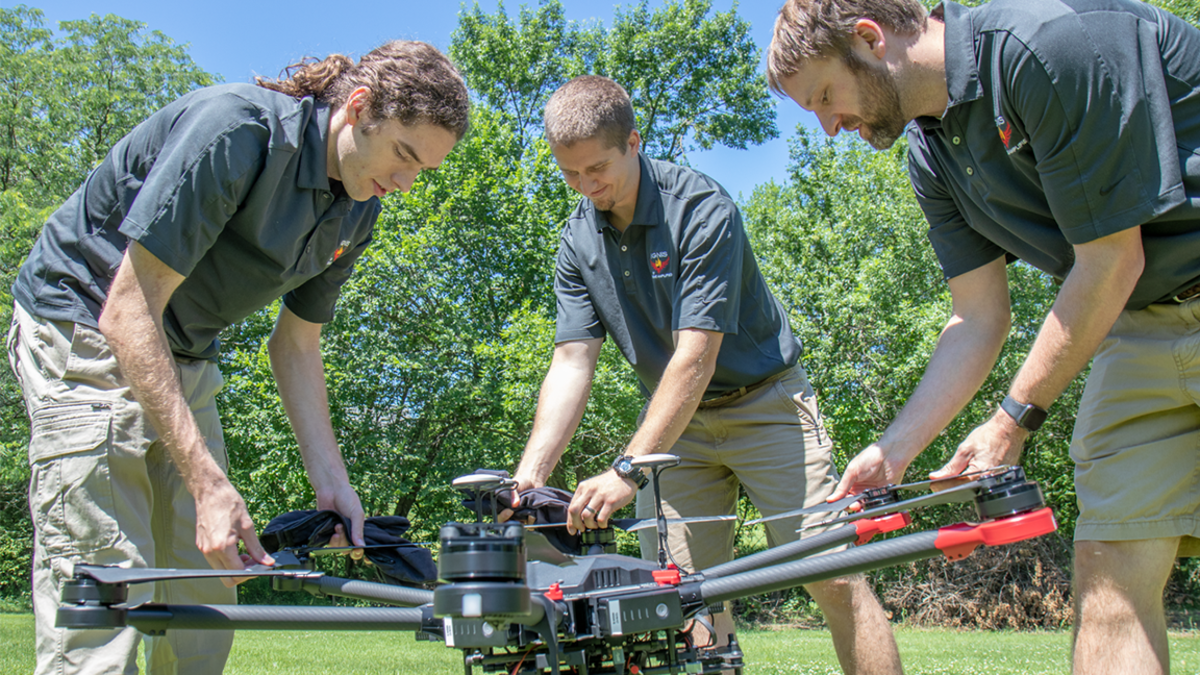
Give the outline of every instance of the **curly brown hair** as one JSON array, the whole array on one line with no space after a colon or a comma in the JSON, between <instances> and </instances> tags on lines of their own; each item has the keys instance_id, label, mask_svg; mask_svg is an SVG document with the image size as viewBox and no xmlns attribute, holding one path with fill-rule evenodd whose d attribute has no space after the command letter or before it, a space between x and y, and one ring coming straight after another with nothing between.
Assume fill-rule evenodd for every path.
<instances>
[{"instance_id":1,"label":"curly brown hair","mask_svg":"<svg viewBox=\"0 0 1200 675\"><path fill-rule=\"evenodd\" d=\"M767 77L770 90L783 97L782 80L795 74L805 61L833 57L848 59L855 23L864 18L875 21L883 27L903 35L914 35L925 29L928 13L918 0L787 0L777 17L767 55Z\"/></svg>"},{"instance_id":2,"label":"curly brown hair","mask_svg":"<svg viewBox=\"0 0 1200 675\"><path fill-rule=\"evenodd\" d=\"M368 118L375 121L393 119L405 124L431 124L448 130L461 140L469 128L469 98L465 83L450 60L433 46L423 42L398 40L386 43L363 56L357 65L345 55L333 54L321 60L309 57L287 67L280 79L255 78L256 85L298 98L310 96L333 106L341 105L355 88L366 87L370 92L367 99Z\"/></svg>"}]
</instances>

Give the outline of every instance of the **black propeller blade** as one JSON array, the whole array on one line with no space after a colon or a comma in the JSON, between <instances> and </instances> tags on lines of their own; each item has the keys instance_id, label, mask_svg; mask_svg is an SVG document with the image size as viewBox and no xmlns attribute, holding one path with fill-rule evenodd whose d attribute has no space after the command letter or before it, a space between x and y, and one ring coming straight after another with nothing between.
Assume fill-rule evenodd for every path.
<instances>
[{"instance_id":1,"label":"black propeller blade","mask_svg":"<svg viewBox=\"0 0 1200 675\"><path fill-rule=\"evenodd\" d=\"M621 518L608 520L610 526L619 529L630 532L657 527L656 518ZM720 515L718 516L703 516L667 519L667 525L690 523L715 522L731 521L736 520L737 515ZM567 522L560 523L547 523L527 525L525 529L545 529L563 527L567 527Z\"/></svg>"}]
</instances>

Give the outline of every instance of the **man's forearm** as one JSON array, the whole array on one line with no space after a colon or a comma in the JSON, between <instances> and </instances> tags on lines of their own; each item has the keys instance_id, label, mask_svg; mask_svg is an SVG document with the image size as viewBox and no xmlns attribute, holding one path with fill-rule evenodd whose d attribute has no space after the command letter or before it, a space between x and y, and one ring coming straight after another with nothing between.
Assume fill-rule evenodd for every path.
<instances>
[{"instance_id":1,"label":"man's forearm","mask_svg":"<svg viewBox=\"0 0 1200 675\"><path fill-rule=\"evenodd\" d=\"M136 244L132 244L115 278L99 321L99 327L110 347L133 394L162 440L191 494L199 499L212 488L228 484L227 477L213 458L185 398L178 376L178 371L161 324L162 309L182 278L153 258Z\"/></svg>"},{"instance_id":2,"label":"man's forearm","mask_svg":"<svg viewBox=\"0 0 1200 675\"><path fill-rule=\"evenodd\" d=\"M1011 395L1021 402L1048 408L1088 363L1124 308L1142 272L1144 264L1139 227L1076 248L1075 265L1060 290L1051 310L1010 390Z\"/></svg>"},{"instance_id":3,"label":"man's forearm","mask_svg":"<svg viewBox=\"0 0 1200 675\"><path fill-rule=\"evenodd\" d=\"M992 324L967 322L956 316L945 326L919 385L895 419L888 427L877 443L890 456L899 460L906 466L943 430L975 395L993 367L1003 345L1007 331L1007 322Z\"/></svg>"},{"instance_id":4,"label":"man's forearm","mask_svg":"<svg viewBox=\"0 0 1200 675\"><path fill-rule=\"evenodd\" d=\"M589 395L602 340L591 340L574 343L565 343L556 347L554 357L540 389L533 427L515 475L525 489L544 485L581 421Z\"/></svg>"},{"instance_id":5,"label":"man's forearm","mask_svg":"<svg viewBox=\"0 0 1200 675\"><path fill-rule=\"evenodd\" d=\"M714 373L722 334L690 329L679 333L676 349L651 400L642 423L628 445L626 452L633 456L670 451L693 417Z\"/></svg>"},{"instance_id":6,"label":"man's forearm","mask_svg":"<svg viewBox=\"0 0 1200 675\"><path fill-rule=\"evenodd\" d=\"M272 371L278 387L282 403L292 426L306 471L315 490L319 493L327 489L335 489L349 483L344 461L331 424L323 363L320 351L320 325L305 323L284 307L281 312L277 326L268 343Z\"/></svg>"},{"instance_id":7,"label":"man's forearm","mask_svg":"<svg viewBox=\"0 0 1200 675\"><path fill-rule=\"evenodd\" d=\"M875 445L892 461L905 467L939 434L974 396L994 365L1008 334L1011 319L1006 262L1002 256L982 267L948 280L953 300L952 315L943 330L920 383L903 408Z\"/></svg>"}]
</instances>

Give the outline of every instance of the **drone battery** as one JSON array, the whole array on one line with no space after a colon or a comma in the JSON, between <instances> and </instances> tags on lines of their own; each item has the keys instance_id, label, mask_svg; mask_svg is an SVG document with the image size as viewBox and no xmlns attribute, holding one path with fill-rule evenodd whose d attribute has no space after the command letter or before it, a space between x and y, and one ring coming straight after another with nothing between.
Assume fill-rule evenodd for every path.
<instances>
[{"instance_id":1,"label":"drone battery","mask_svg":"<svg viewBox=\"0 0 1200 675\"><path fill-rule=\"evenodd\" d=\"M509 644L509 633L507 627L496 627L493 623L480 619L472 619L444 617L444 641L448 647L463 648L503 647Z\"/></svg>"},{"instance_id":2,"label":"drone battery","mask_svg":"<svg viewBox=\"0 0 1200 675\"><path fill-rule=\"evenodd\" d=\"M596 623L602 635L613 636L682 627L683 622L681 602L679 592L674 588L665 588L661 590L652 590L615 597L594 598Z\"/></svg>"}]
</instances>

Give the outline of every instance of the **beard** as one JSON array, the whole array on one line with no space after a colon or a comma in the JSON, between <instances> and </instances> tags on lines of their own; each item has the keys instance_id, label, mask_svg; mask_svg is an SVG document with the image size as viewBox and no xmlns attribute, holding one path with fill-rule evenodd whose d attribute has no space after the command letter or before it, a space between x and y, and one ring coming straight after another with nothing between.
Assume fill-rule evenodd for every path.
<instances>
[{"instance_id":1,"label":"beard","mask_svg":"<svg viewBox=\"0 0 1200 675\"><path fill-rule=\"evenodd\" d=\"M863 117L846 120L843 126L857 127L860 131L860 136L878 151L890 148L904 131L908 121L902 111L898 87L890 72L867 64L852 52L847 58L846 62L858 85L862 107L864 112Z\"/></svg>"}]
</instances>

